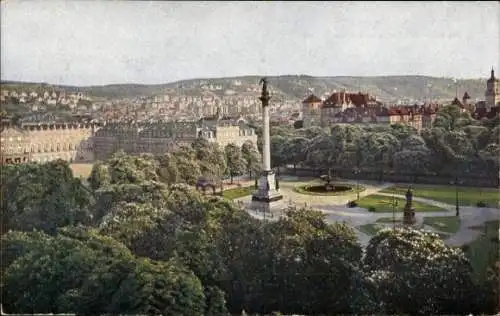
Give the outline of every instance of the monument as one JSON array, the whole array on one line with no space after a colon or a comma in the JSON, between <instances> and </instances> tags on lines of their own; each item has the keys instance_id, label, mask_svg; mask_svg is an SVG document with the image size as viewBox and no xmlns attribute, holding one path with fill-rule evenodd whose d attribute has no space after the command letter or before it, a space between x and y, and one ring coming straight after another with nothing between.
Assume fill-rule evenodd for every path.
<instances>
[{"instance_id":1,"label":"monument","mask_svg":"<svg viewBox=\"0 0 500 316\"><path fill-rule=\"evenodd\" d=\"M416 223L415 212L414 208L412 206L412 202L413 194L411 188L412 187L409 187L406 193L406 204L403 211L403 224L409 226L413 225Z\"/></svg>"},{"instance_id":2,"label":"monument","mask_svg":"<svg viewBox=\"0 0 500 316\"><path fill-rule=\"evenodd\" d=\"M275 175L271 167L270 142L270 128L269 105L270 96L267 87L268 82L266 78L262 78L260 82L262 85L262 92L260 98L262 105L263 135L262 162L262 170L257 190L252 194L252 201L250 205L250 209L265 212L270 212L274 210L280 210L284 208L283 195L280 193L279 186L276 180Z\"/></svg>"}]
</instances>

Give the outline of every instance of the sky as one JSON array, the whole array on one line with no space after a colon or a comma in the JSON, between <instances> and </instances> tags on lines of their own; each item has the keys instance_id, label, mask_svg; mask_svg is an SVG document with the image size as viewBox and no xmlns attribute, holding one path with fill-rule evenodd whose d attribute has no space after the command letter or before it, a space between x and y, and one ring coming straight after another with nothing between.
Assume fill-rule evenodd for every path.
<instances>
[{"instance_id":1,"label":"sky","mask_svg":"<svg viewBox=\"0 0 500 316\"><path fill-rule=\"evenodd\" d=\"M2 0L1 5L1 80L10 80L75 85L100 85L122 83L160 84L184 79L258 75L366 76L397 75L427 75L441 77L474 78L488 77L492 67L499 68L500 3L496 1L484 2L282 2L275 1L249 2L158 1L154 2L114 1L51 1Z\"/></svg>"}]
</instances>

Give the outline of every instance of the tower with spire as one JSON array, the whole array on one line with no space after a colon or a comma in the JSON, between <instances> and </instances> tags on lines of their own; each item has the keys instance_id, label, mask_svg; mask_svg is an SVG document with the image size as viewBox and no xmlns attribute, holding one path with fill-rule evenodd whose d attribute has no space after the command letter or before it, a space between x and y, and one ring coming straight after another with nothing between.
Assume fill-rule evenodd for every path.
<instances>
[{"instance_id":1,"label":"tower with spire","mask_svg":"<svg viewBox=\"0 0 500 316\"><path fill-rule=\"evenodd\" d=\"M492 66L490 77L487 81L487 87L485 93L486 108L490 109L498 104L500 104L500 84L499 79L495 77L495 75L493 67Z\"/></svg>"}]
</instances>

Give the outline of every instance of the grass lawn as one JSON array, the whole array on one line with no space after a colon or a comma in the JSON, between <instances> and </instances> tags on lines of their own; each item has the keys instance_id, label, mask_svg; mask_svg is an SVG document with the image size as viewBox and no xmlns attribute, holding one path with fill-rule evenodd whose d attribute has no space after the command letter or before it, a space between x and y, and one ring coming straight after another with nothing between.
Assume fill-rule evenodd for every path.
<instances>
[{"instance_id":1,"label":"grass lawn","mask_svg":"<svg viewBox=\"0 0 500 316\"><path fill-rule=\"evenodd\" d=\"M489 207L498 207L500 197L500 193L498 189L490 188L464 187L458 187L459 197L459 205L475 206L478 201L485 201ZM427 198L445 203L454 205L456 202L456 190L455 186L447 186L413 185L412 186L414 197L418 197ZM380 191L386 193L394 193L404 195L408 189L408 186L402 186L396 185Z\"/></svg>"},{"instance_id":2,"label":"grass lawn","mask_svg":"<svg viewBox=\"0 0 500 316\"><path fill-rule=\"evenodd\" d=\"M381 217L383 218L379 218L375 221L378 223L393 223L393 218L391 217ZM402 218L398 217L395 218L396 223L400 223L402 222Z\"/></svg>"},{"instance_id":3,"label":"grass lawn","mask_svg":"<svg viewBox=\"0 0 500 316\"><path fill-rule=\"evenodd\" d=\"M424 225L427 225L439 231L452 234L456 233L460 228L460 218L456 216L441 216L439 217L424 217L423 222Z\"/></svg>"},{"instance_id":4,"label":"grass lawn","mask_svg":"<svg viewBox=\"0 0 500 316\"><path fill-rule=\"evenodd\" d=\"M499 221L488 221L483 228L484 234L466 246L466 253L469 258L474 271L480 279L485 279L487 268L491 267L499 258L498 237Z\"/></svg>"},{"instance_id":5,"label":"grass lawn","mask_svg":"<svg viewBox=\"0 0 500 316\"><path fill-rule=\"evenodd\" d=\"M362 232L370 236L374 236L375 235L381 230L385 228L386 228L386 226L374 223L370 223L372 224L367 224L359 226L358 229Z\"/></svg>"},{"instance_id":6,"label":"grass lawn","mask_svg":"<svg viewBox=\"0 0 500 316\"><path fill-rule=\"evenodd\" d=\"M251 186L240 187L226 190L223 191L223 196L228 199L232 199L231 200L235 199L249 195L251 195L254 190L255 190L255 186L251 184Z\"/></svg>"},{"instance_id":7,"label":"grass lawn","mask_svg":"<svg viewBox=\"0 0 500 316\"><path fill-rule=\"evenodd\" d=\"M392 197L384 196L374 194L362 198L357 202L359 207L365 208L367 209L372 206L375 207L375 212L378 213L392 212ZM413 207L416 212L434 212L445 211L440 208L435 206L413 201ZM395 198L398 203L396 207L396 212L402 212L406 202L405 198Z\"/></svg>"}]
</instances>

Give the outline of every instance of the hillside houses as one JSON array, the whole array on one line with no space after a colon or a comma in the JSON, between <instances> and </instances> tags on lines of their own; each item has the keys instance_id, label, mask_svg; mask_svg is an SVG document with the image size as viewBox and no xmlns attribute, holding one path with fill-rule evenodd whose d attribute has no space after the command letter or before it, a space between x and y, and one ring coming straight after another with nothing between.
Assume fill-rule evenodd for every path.
<instances>
[{"instance_id":1,"label":"hillside houses","mask_svg":"<svg viewBox=\"0 0 500 316\"><path fill-rule=\"evenodd\" d=\"M81 101L91 101L91 99L82 93L68 93L64 91L46 90L37 90L39 91L32 90L12 89L2 88L0 94L0 102L6 104L22 104L31 105L31 110L35 112L59 106L71 109L76 109L80 105Z\"/></svg>"}]
</instances>

